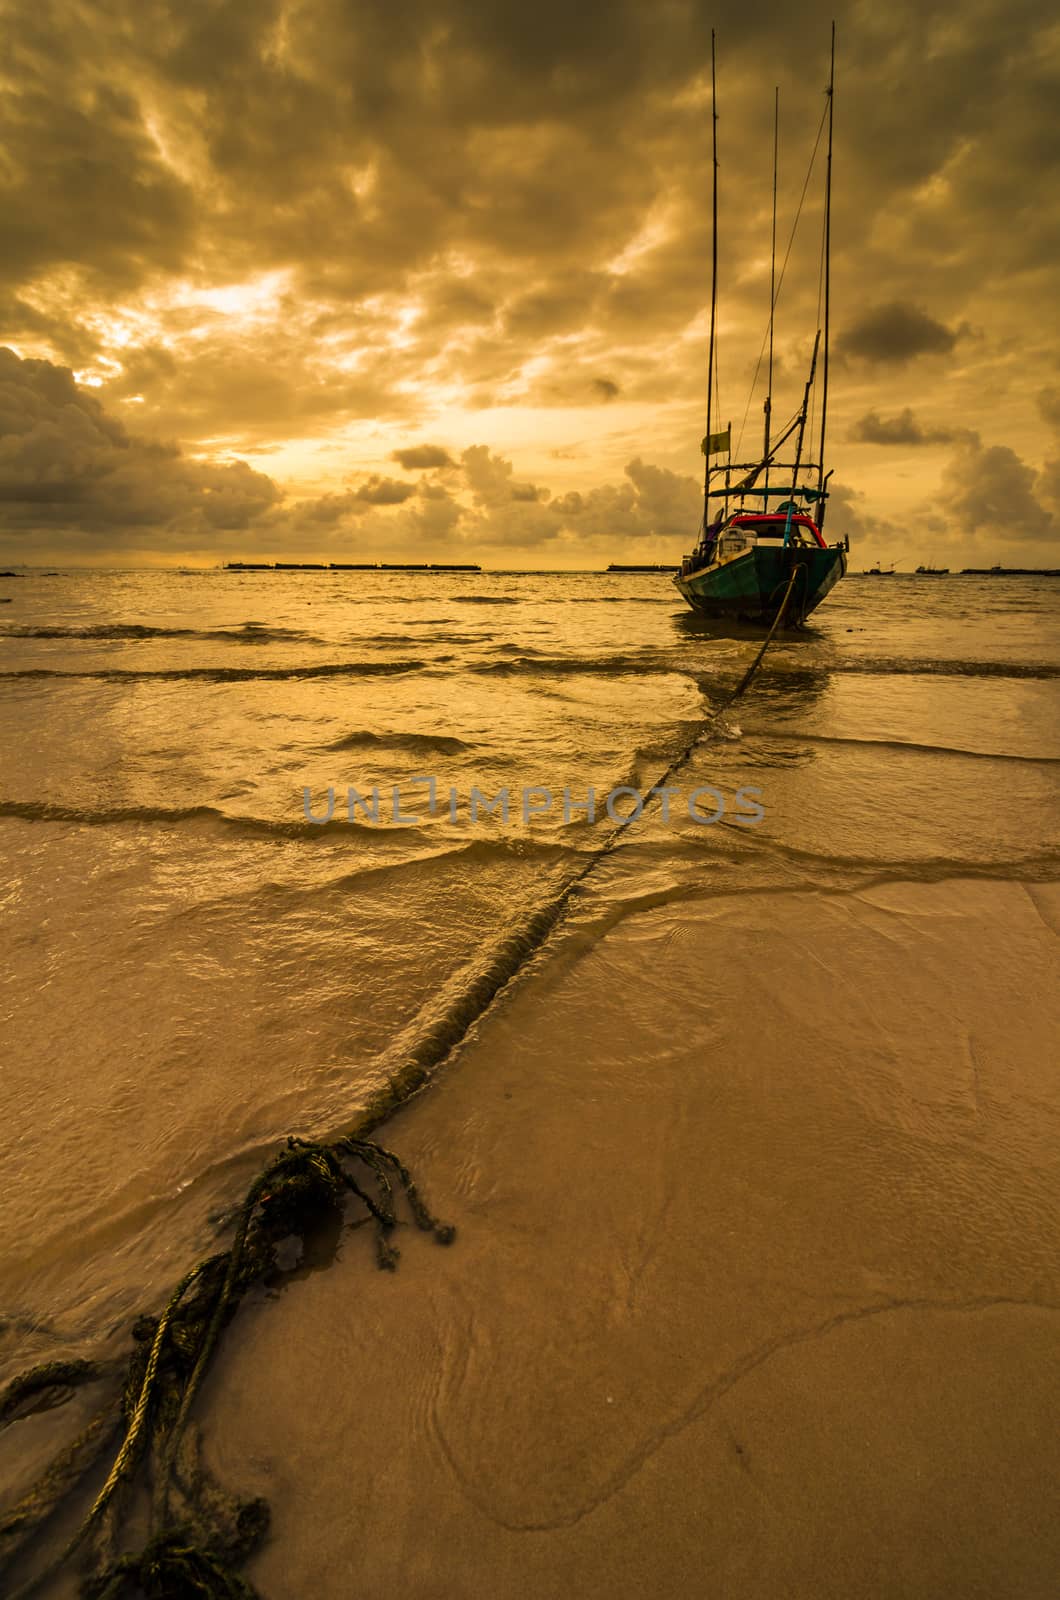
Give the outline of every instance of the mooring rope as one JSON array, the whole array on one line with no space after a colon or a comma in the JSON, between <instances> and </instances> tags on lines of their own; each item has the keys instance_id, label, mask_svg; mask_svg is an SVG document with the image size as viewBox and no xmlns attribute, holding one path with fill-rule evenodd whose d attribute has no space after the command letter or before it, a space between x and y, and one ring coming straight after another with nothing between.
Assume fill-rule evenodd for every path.
<instances>
[{"instance_id":1,"label":"mooring rope","mask_svg":"<svg viewBox=\"0 0 1060 1600\"><path fill-rule=\"evenodd\" d=\"M301 1241L327 1216L340 1216L348 1194L362 1201L374 1226L378 1267L396 1268L399 1252L391 1236L399 1222L394 1187L399 1185L417 1227L448 1245L456 1230L434 1218L398 1156L365 1136L410 1097L457 1046L548 939L577 893L643 811L619 820L585 862L516 934L509 935L447 1019L429 1034L426 1047L414 1051L351 1130L326 1143L291 1138L252 1183L239 1210L232 1245L195 1265L174 1289L160 1315L136 1320L121 1396L106 1403L0 1522L0 1571L7 1570L95 1464L122 1422L123 1438L105 1482L63 1550L8 1598L26 1600L94 1538L82 1591L87 1600L116 1600L139 1593L151 1600L255 1600L255 1591L236 1570L258 1548L269 1527L268 1505L262 1499L238 1502L210 1479L202 1467L187 1467L185 1439L191 1410L223 1331L250 1286L278 1270L276 1247L293 1236ZM45 1363L13 1379L0 1398L0 1428L34 1397L114 1376L119 1364L74 1361ZM750 666L707 724L684 744L653 788L661 790L719 725L725 712L746 693L788 611L797 579L806 568L794 565L773 624ZM131 1487L145 1458L150 1460L153 1482L151 1538L139 1555L112 1555L121 1524L120 1494ZM175 1493L183 1504L179 1517L170 1508Z\"/></svg>"}]
</instances>

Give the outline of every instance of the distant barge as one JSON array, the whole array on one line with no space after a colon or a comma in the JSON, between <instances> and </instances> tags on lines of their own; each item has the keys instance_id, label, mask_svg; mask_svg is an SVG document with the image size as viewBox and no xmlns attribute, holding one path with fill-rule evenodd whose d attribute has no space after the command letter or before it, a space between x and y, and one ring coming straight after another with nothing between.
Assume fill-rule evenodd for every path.
<instances>
[{"instance_id":1,"label":"distant barge","mask_svg":"<svg viewBox=\"0 0 1060 1600\"><path fill-rule=\"evenodd\" d=\"M625 564L611 563L606 570L610 573L646 573L671 574L677 570L677 564Z\"/></svg>"},{"instance_id":2,"label":"distant barge","mask_svg":"<svg viewBox=\"0 0 1060 1600\"><path fill-rule=\"evenodd\" d=\"M482 572L481 566L470 564L405 563L401 564L377 563L305 563L283 562L268 563L260 562L226 562L223 570L237 572L265 571L396 571L453 572Z\"/></svg>"}]
</instances>

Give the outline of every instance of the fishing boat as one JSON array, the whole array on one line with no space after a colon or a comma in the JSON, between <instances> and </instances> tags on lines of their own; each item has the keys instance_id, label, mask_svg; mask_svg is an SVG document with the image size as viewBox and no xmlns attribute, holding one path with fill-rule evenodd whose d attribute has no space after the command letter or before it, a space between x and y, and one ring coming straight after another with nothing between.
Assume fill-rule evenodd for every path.
<instances>
[{"instance_id":1,"label":"fishing boat","mask_svg":"<svg viewBox=\"0 0 1060 1600\"><path fill-rule=\"evenodd\" d=\"M673 581L688 604L705 615L763 624L775 623L783 605L785 626L800 626L846 572L849 538L829 545L823 534L830 473L824 469L828 387L831 180L835 33L833 25L830 75L826 106L828 134L824 214L823 277L823 323L816 336L801 405L794 418L775 435L772 422L774 317L779 289L776 279L776 217L779 90L775 96L772 240L768 334L769 358L762 455L754 461L733 461L732 422L723 430L716 414L716 345L718 262L717 196L718 186L716 64L713 32L711 60L713 147L713 245L708 364L707 433L701 445L705 457L704 512L696 549L684 557ZM820 354L822 379L819 440L807 443L807 424Z\"/></svg>"},{"instance_id":2,"label":"fishing boat","mask_svg":"<svg viewBox=\"0 0 1060 1600\"><path fill-rule=\"evenodd\" d=\"M936 567L931 565L926 566L922 565L915 568L915 574L923 576L940 576L949 574L949 569Z\"/></svg>"},{"instance_id":3,"label":"fishing boat","mask_svg":"<svg viewBox=\"0 0 1060 1600\"><path fill-rule=\"evenodd\" d=\"M895 566L893 562L888 568L883 568L878 561L876 565L868 569L863 569L862 575L867 576L891 576L895 575Z\"/></svg>"}]
</instances>

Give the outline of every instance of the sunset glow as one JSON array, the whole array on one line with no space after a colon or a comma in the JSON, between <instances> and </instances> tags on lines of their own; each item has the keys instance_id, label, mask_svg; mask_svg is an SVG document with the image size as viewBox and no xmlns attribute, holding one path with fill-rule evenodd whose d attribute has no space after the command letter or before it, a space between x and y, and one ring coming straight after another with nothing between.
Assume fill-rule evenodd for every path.
<instances>
[{"instance_id":1,"label":"sunset glow","mask_svg":"<svg viewBox=\"0 0 1060 1600\"><path fill-rule=\"evenodd\" d=\"M764 387L750 391L768 312L772 77L782 78L778 246L784 257L823 104L827 26L801 16L773 20L776 63L765 82L756 31L687 3L668 10L665 27L632 8L527 37L514 12L488 25L458 2L396 29L374 10L277 4L251 17L225 5L174 15L159 46L146 12L112 13L75 57L39 49L44 23L24 11L8 76L5 287L0 303L9 417L60 407L39 441L19 423L5 434L4 560L210 561L261 551L298 556L442 557L449 548L486 563L596 565L603 556L662 561L678 558L698 526L709 278L709 24L718 26L720 59L719 361L722 409L757 439ZM1057 537L1057 352L1052 343L1051 202L1039 168L1047 89L1058 58L1056 29L1018 26L998 7L975 28L938 21L925 52L859 14L839 23L833 255L833 352L830 445L837 518L867 558L922 556L925 529L939 558L1044 563L1043 546ZM777 305L775 414L796 406L819 310L820 152ZM240 473L242 510L221 532L201 520L198 494L150 497L159 441L186 489L191 469ZM637 459L668 473L665 503L640 500L607 531L554 507L571 488L606 504ZM478 498L463 453L480 446L536 487L537 516ZM320 547L313 503L395 475L411 493L331 523ZM396 453L424 444L447 454L445 534L432 534L423 478L396 465ZM998 528L955 512L946 483L968 470L987 498L999 493L1009 510ZM63 443L79 407L77 467Z\"/></svg>"}]
</instances>

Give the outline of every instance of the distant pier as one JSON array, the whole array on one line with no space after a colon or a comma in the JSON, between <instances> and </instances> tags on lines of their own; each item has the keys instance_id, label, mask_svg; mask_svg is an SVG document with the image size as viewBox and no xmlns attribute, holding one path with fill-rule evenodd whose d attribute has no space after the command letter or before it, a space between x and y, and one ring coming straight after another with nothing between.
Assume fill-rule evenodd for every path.
<instances>
[{"instance_id":1,"label":"distant pier","mask_svg":"<svg viewBox=\"0 0 1060 1600\"><path fill-rule=\"evenodd\" d=\"M472 564L398 563L352 563L264 562L244 562L234 561L224 563L224 571L241 572L272 571L306 571L323 572L346 571L410 571L433 572L482 572L481 566Z\"/></svg>"}]
</instances>

